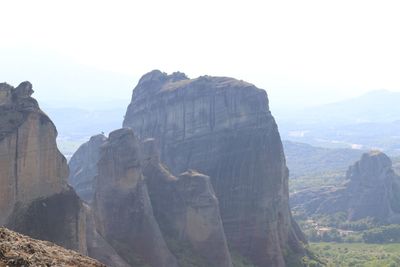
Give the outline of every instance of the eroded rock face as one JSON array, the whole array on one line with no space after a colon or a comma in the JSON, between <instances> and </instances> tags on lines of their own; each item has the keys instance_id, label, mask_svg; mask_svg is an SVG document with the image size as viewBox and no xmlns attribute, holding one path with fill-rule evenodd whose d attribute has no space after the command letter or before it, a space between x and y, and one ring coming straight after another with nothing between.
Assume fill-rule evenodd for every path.
<instances>
[{"instance_id":1,"label":"eroded rock face","mask_svg":"<svg viewBox=\"0 0 400 267\"><path fill-rule=\"evenodd\" d=\"M140 263L146 263L152 266L168 267L178 266L176 260L167 247L154 216L145 181L142 173L139 141L130 129L121 129L110 133L109 137L106 143L102 146L101 151L100 159L98 163L98 175L96 179L94 204L94 209L97 229L101 236L112 245L119 255L132 266L140 265Z\"/></svg>"},{"instance_id":2,"label":"eroded rock face","mask_svg":"<svg viewBox=\"0 0 400 267\"><path fill-rule=\"evenodd\" d=\"M33 236L40 239L45 239L86 254L86 243L84 227L84 216L82 210L82 205L78 197L67 184L68 168L66 160L57 148L56 142L57 130L47 115L41 111L36 100L31 97L33 91L30 82L23 82L16 88L6 84L0 84L0 153L3 157L0 157L0 225L7 224L8 227ZM47 233L46 225L51 228ZM60 206L66 210L60 210Z\"/></svg>"},{"instance_id":3,"label":"eroded rock face","mask_svg":"<svg viewBox=\"0 0 400 267\"><path fill-rule=\"evenodd\" d=\"M205 76L189 80L184 74L178 73L168 75L159 71L152 71L142 77L133 92L132 101L128 108L124 122L124 127L131 127L141 139L154 138L160 142L161 159L175 175L192 168L209 176L219 202L225 233L231 249L249 259L258 266L285 266L284 254L288 251L301 252L302 247L299 239L303 239L291 217L288 202L288 172L277 126L269 110L267 93L248 83L230 78Z\"/></svg>"},{"instance_id":4,"label":"eroded rock face","mask_svg":"<svg viewBox=\"0 0 400 267\"><path fill-rule=\"evenodd\" d=\"M392 163L389 157L381 152L373 151L368 153L364 153L359 161L350 166L346 174L346 182L339 187L328 187L315 190L304 190L293 195L292 200L292 205L310 215L315 214L333 214L339 212L345 212L349 221L354 221L369 217L374 219L382 223L396 223L400 222L400 177L392 170Z\"/></svg>"},{"instance_id":5,"label":"eroded rock face","mask_svg":"<svg viewBox=\"0 0 400 267\"><path fill-rule=\"evenodd\" d=\"M213 266L228 267L232 266L231 256L227 244L220 214L218 202L211 184L209 177L193 171L188 171L176 177L169 173L168 169L160 162L156 144L154 140L150 139L145 141L143 145L144 157L143 172L146 177L146 179L155 216L165 237L176 244L180 248L185 247L192 250L193 254L199 258L196 266Z\"/></svg>"},{"instance_id":6,"label":"eroded rock face","mask_svg":"<svg viewBox=\"0 0 400 267\"><path fill-rule=\"evenodd\" d=\"M93 198L94 183L94 179L97 174L97 163L99 159L100 147L105 143L107 138L103 135L96 135L91 137L89 141L80 146L78 150L74 154L68 164L70 169L69 179L69 183L73 186L77 193L81 198L87 202L91 202Z\"/></svg>"},{"instance_id":7,"label":"eroded rock face","mask_svg":"<svg viewBox=\"0 0 400 267\"><path fill-rule=\"evenodd\" d=\"M92 208L85 204L86 224L86 229L87 243L88 255L93 258L96 259L110 267L131 267L115 250L99 233L97 229L93 212Z\"/></svg>"},{"instance_id":8,"label":"eroded rock face","mask_svg":"<svg viewBox=\"0 0 400 267\"><path fill-rule=\"evenodd\" d=\"M87 255L86 232L85 234L86 219L83 207L81 201L73 189L69 189L45 198L39 198L34 200L28 204L24 204L19 202L15 206L11 215L7 222L7 226L18 232L25 234L33 238L51 241L65 248L81 252L82 254Z\"/></svg>"}]
</instances>

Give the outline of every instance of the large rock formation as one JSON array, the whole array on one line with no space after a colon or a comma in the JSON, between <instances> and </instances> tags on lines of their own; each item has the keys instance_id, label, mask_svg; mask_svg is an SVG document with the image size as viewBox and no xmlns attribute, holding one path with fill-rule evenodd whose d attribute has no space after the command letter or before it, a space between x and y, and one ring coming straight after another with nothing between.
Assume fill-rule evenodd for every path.
<instances>
[{"instance_id":1,"label":"large rock formation","mask_svg":"<svg viewBox=\"0 0 400 267\"><path fill-rule=\"evenodd\" d=\"M0 267L13 266L54 266L77 267L107 267L96 260L84 256L74 251L68 250L46 241L36 240L1 227L0 230Z\"/></svg>"},{"instance_id":2,"label":"large rock formation","mask_svg":"<svg viewBox=\"0 0 400 267\"><path fill-rule=\"evenodd\" d=\"M178 266L175 258L168 249L154 216L146 185L142 174L139 142L130 129L120 129L111 133L106 143L102 146L95 186L94 209L97 229L99 233L131 266L137 266L144 263L159 267L171 267Z\"/></svg>"},{"instance_id":3,"label":"large rock formation","mask_svg":"<svg viewBox=\"0 0 400 267\"><path fill-rule=\"evenodd\" d=\"M231 267L232 263L225 236L220 215L218 201L216 197L209 178L196 172L190 171L184 173L178 177L173 176L164 165L160 162L158 149L155 141L151 139L139 144L137 140L132 138L135 143L135 149L126 150L123 158L127 158L137 165L137 178L143 173L145 177L145 181L148 188L152 207L157 222L161 229L162 235L167 241L167 245L177 259L179 265L186 266L188 258L196 266L210 266ZM122 168L126 168L126 166L112 162L105 165L103 161L99 163L99 153L103 144L109 144L108 140L95 135L86 143L82 145L74 155L70 162L71 169L76 170L77 175L73 176L75 181L71 182L79 190L81 184L87 184L85 192L94 192L92 185L98 183L99 177L93 177L97 171L92 167L97 165L104 170L103 174L111 168L123 172ZM115 251L113 247L105 241L95 228L90 215L90 208L88 208L87 222L88 228L88 254L104 263L116 266L127 266L122 264L115 264L122 261L113 253L109 256L106 251ZM136 219L116 216L116 221L113 226L123 225ZM126 143L113 141L114 149L126 149ZM115 204L122 208L131 205L122 201ZM133 134L128 130L119 130L128 135ZM110 185L103 181L101 185L106 187ZM103 201L109 202L109 198L104 198Z\"/></svg>"},{"instance_id":4,"label":"large rock formation","mask_svg":"<svg viewBox=\"0 0 400 267\"><path fill-rule=\"evenodd\" d=\"M97 175L97 163L99 159L99 154L100 148L106 141L106 137L100 134L91 137L89 141L80 146L78 150L74 154L69 163L70 172L69 179L69 183L73 186L77 193L81 198L87 202L91 202L93 198L94 183L94 179Z\"/></svg>"},{"instance_id":5,"label":"large rock formation","mask_svg":"<svg viewBox=\"0 0 400 267\"><path fill-rule=\"evenodd\" d=\"M4 83L0 85L0 191L0 225L6 224L8 227L30 235L36 238L49 240L65 247L86 253L85 218L82 203L74 191L67 185L68 169L66 160L57 148L56 142L57 130L47 115L41 111L36 100L31 97L33 91L30 82L23 82L16 88Z\"/></svg>"},{"instance_id":6,"label":"large rock formation","mask_svg":"<svg viewBox=\"0 0 400 267\"><path fill-rule=\"evenodd\" d=\"M292 205L300 211L304 212L308 215L319 214L334 214L340 212L345 212L348 221L356 221L368 217L372 218L381 223L400 223L400 177L392 170L392 163L389 157L381 152L373 151L368 153L364 153L359 161L350 166L346 174L346 182L337 187L325 187L312 190L306 190L296 193L291 197Z\"/></svg>"},{"instance_id":7,"label":"large rock formation","mask_svg":"<svg viewBox=\"0 0 400 267\"><path fill-rule=\"evenodd\" d=\"M190 170L176 177L169 173L168 169L160 162L158 150L154 140L144 140L143 149L143 172L146 177L146 181L154 211L155 216L159 224L164 235L169 242L176 245L172 247L173 253L177 254L178 261L183 261L176 249L183 249L190 250L197 260L195 266L211 266L228 267L232 266L231 256L227 244L220 215L218 202L211 184L209 177Z\"/></svg>"},{"instance_id":8,"label":"large rock formation","mask_svg":"<svg viewBox=\"0 0 400 267\"><path fill-rule=\"evenodd\" d=\"M132 128L141 139L154 138L160 142L161 159L176 175L188 169L193 169L209 176L219 202L225 233L231 250L249 259L258 266L285 266L285 255L292 253L302 253L301 240L305 241L302 234L291 217L288 201L288 172L277 126L270 112L266 92L248 83L230 78L205 76L190 80L183 73L166 74L159 71L152 71L142 77L133 92L132 101L128 108L123 126Z\"/></svg>"}]
</instances>

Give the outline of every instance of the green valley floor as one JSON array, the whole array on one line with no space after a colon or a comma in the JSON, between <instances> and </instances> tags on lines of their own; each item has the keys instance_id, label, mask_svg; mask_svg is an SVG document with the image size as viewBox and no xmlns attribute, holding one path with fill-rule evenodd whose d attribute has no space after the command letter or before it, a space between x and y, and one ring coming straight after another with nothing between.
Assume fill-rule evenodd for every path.
<instances>
[{"instance_id":1,"label":"green valley floor","mask_svg":"<svg viewBox=\"0 0 400 267\"><path fill-rule=\"evenodd\" d=\"M376 244L354 243L337 243L329 242L331 243L320 242L318 243L310 243L310 248L322 261L326 263L328 267L345 267L349 266L356 267L400 267L400 243L392 244Z\"/></svg>"}]
</instances>

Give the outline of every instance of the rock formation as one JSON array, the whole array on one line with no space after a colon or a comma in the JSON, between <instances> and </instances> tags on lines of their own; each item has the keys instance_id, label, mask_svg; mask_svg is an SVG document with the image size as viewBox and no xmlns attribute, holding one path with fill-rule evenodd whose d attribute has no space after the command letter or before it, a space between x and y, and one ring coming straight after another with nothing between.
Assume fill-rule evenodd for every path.
<instances>
[{"instance_id":1,"label":"rock formation","mask_svg":"<svg viewBox=\"0 0 400 267\"><path fill-rule=\"evenodd\" d=\"M132 101L128 108L123 126L132 128L140 139L154 138L160 143L160 158L175 175L190 169L203 173L209 176L217 197L226 236L231 250L249 259L257 266L285 266L285 255L293 253L303 253L301 241L305 242L303 235L291 217L288 201L288 172L277 126L270 111L266 92L248 83L230 78L203 76L196 79L188 79L183 73L166 74L159 71L152 71L142 77L133 92Z\"/></svg>"},{"instance_id":2,"label":"rock formation","mask_svg":"<svg viewBox=\"0 0 400 267\"><path fill-rule=\"evenodd\" d=\"M31 97L33 91L30 82L23 82L16 88L4 83L0 85L0 196L0 225L6 225L10 228L29 235L36 238L49 240L65 247L86 253L85 218L82 203L74 191L67 185L68 169L67 162L58 149L56 143L57 130L47 115L41 111L36 100Z\"/></svg>"},{"instance_id":3,"label":"rock formation","mask_svg":"<svg viewBox=\"0 0 400 267\"><path fill-rule=\"evenodd\" d=\"M88 255L93 258L96 259L110 267L131 267L116 251L100 234L97 229L93 211L87 204L84 204L86 213L86 229L87 245Z\"/></svg>"},{"instance_id":4,"label":"rock formation","mask_svg":"<svg viewBox=\"0 0 400 267\"><path fill-rule=\"evenodd\" d=\"M104 267L106 266L93 259L81 255L74 251L68 250L46 241L36 240L1 227L0 230L0 267L13 266L54 266L77 267Z\"/></svg>"},{"instance_id":5,"label":"rock formation","mask_svg":"<svg viewBox=\"0 0 400 267\"><path fill-rule=\"evenodd\" d=\"M338 212L345 212L348 221L356 221L368 217L372 218L381 223L400 223L400 177L392 170L392 163L389 157L383 153L378 151L372 151L362 155L361 159L349 168L346 174L346 181L340 187L326 187L315 190L304 190L293 195L291 199L293 206L309 215L316 214L334 214Z\"/></svg>"},{"instance_id":6,"label":"rock formation","mask_svg":"<svg viewBox=\"0 0 400 267\"><path fill-rule=\"evenodd\" d=\"M130 129L122 129L111 132L108 139L102 147L98 164L98 174L96 178L94 202L93 203L97 228L100 235L113 246L119 255L132 266L137 266L144 263L159 267L171 267L178 266L175 258L168 249L154 216L151 204L141 168L140 145L138 140Z\"/></svg>"},{"instance_id":7,"label":"rock formation","mask_svg":"<svg viewBox=\"0 0 400 267\"><path fill-rule=\"evenodd\" d=\"M106 141L106 137L102 134L91 137L89 141L80 146L78 150L74 154L69 163L70 172L69 179L69 183L73 186L77 193L81 198L87 202L91 202L93 198L94 182L94 178L97 174L97 163L99 159L99 154L100 148Z\"/></svg>"},{"instance_id":8,"label":"rock formation","mask_svg":"<svg viewBox=\"0 0 400 267\"><path fill-rule=\"evenodd\" d=\"M197 266L213 266L228 267L232 266L231 258L226 241L219 210L218 201L213 190L209 177L192 171L185 172L177 178L171 174L165 166L160 162L158 149L156 143L153 139L140 143L133 138L135 149L127 150L123 153L128 153L122 158L128 158L137 165L137 177L144 173L143 179L148 187L152 207L156 220L162 231L163 238L167 240L167 245L177 259L179 264L188 258ZM74 155L70 162L71 169L75 170L78 175L72 176L75 180L74 184L79 190L79 185L91 180L85 190L93 192L94 188L90 186L98 181L99 177L94 177L92 173L97 173L93 166L97 165L106 172L112 165L115 171L127 166L111 163L107 166L102 162L98 163L100 150L100 146L109 143L107 139L101 138L101 142L92 142L100 139L100 136L94 136L86 143L82 145ZM108 251L115 251L113 247L105 241L95 228L95 224L91 221L90 208L88 208L87 222L88 228L88 254L104 263L116 266L124 266L128 265L115 265L117 261L121 262L116 252L111 255L106 255ZM134 218L126 218L116 217L115 227L120 224L126 224L125 219L132 221ZM114 150L127 148L125 143L114 141ZM130 204L121 201L116 204L122 208ZM105 187L109 186L104 181L99 183ZM119 131L132 134L128 129ZM103 201L109 201L107 197Z\"/></svg>"},{"instance_id":9,"label":"rock formation","mask_svg":"<svg viewBox=\"0 0 400 267\"><path fill-rule=\"evenodd\" d=\"M169 173L168 169L160 163L157 147L154 140L144 140L143 149L143 172L146 177L146 181L154 211L155 216L166 239L175 244L179 248L185 247L188 251L190 249L197 259L196 266L211 266L228 267L232 266L231 256L227 244L220 215L218 202L211 184L209 177L193 171L188 171L176 177ZM178 261L182 259L177 255Z\"/></svg>"}]
</instances>

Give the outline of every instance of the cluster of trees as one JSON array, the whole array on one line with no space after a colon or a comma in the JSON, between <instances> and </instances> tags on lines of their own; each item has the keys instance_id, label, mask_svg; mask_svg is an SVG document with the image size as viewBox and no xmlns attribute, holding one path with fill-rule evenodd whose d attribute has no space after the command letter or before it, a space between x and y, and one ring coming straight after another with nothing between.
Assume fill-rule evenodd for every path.
<instances>
[{"instance_id":1,"label":"cluster of trees","mask_svg":"<svg viewBox=\"0 0 400 267\"><path fill-rule=\"evenodd\" d=\"M368 230L363 232L362 237L365 243L400 243L400 225L394 224L392 225L388 225L375 228Z\"/></svg>"},{"instance_id":2,"label":"cluster of trees","mask_svg":"<svg viewBox=\"0 0 400 267\"><path fill-rule=\"evenodd\" d=\"M333 228L327 231L319 232L315 229L309 229L305 230L305 232L311 242L336 242L357 243L361 242L368 243L380 244L389 243L400 243L400 225L396 224L391 224L393 225L388 225L376 227L367 230L346 234L340 233L340 231Z\"/></svg>"},{"instance_id":3,"label":"cluster of trees","mask_svg":"<svg viewBox=\"0 0 400 267\"><path fill-rule=\"evenodd\" d=\"M355 221L348 221L347 218L347 214L344 212L340 212L330 215L320 215L315 217L315 222L316 220L319 224L328 226L334 228L345 230L356 231L363 231L379 226L379 224L373 219L369 217L365 218Z\"/></svg>"}]
</instances>

